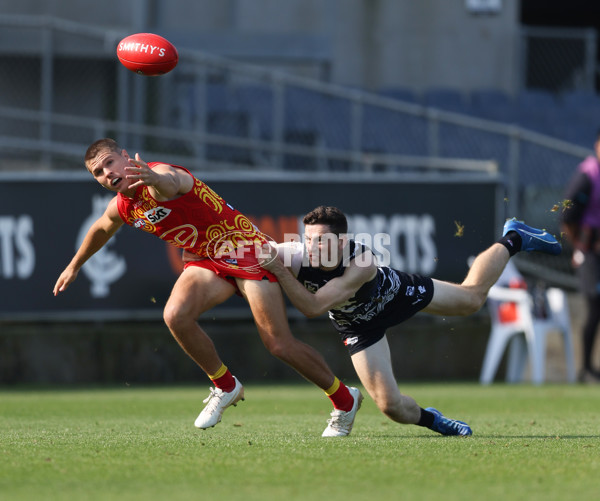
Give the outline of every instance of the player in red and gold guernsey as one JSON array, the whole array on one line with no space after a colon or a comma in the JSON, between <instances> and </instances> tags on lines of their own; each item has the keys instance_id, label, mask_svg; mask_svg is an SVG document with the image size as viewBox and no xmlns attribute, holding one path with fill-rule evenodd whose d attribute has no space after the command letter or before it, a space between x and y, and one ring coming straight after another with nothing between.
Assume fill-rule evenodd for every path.
<instances>
[{"instance_id":1,"label":"player in red and gold guernsey","mask_svg":"<svg viewBox=\"0 0 600 501\"><path fill-rule=\"evenodd\" d=\"M358 389L346 386L335 377L322 357L315 349L295 338L289 328L282 292L275 276L258 265L257 253L266 237L245 216L228 204L203 182L197 179L185 168L165 163L145 163L137 153L133 159L113 139L96 140L88 149L85 156L86 167L101 185L116 194L101 217L92 225L74 257L58 279L54 288L55 295L63 291L73 282L84 263L96 252L101 249L124 223L152 234L184 250L195 258L186 263L173 288L164 310L165 323L181 347L204 371L214 384L205 406L195 422L196 427L206 429L220 422L223 411L245 397L243 387L222 362L212 341L196 321L201 315L238 292L249 303L261 340L270 352L326 392L333 403L337 426L334 430L328 425L326 436L344 436L350 433L362 396Z\"/></svg>"}]
</instances>

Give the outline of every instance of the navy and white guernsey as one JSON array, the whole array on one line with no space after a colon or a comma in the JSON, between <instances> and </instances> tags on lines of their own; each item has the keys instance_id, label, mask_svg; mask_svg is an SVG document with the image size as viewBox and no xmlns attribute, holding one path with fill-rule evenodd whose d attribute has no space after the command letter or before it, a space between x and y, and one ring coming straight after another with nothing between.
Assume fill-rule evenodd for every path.
<instances>
[{"instance_id":1,"label":"navy and white guernsey","mask_svg":"<svg viewBox=\"0 0 600 501\"><path fill-rule=\"evenodd\" d=\"M362 285L355 295L342 304L329 310L329 317L335 327L340 333L351 354L355 353L373 344L383 337L387 328L406 320L428 305L433 295L433 284L430 278L403 273L386 266L378 266L376 275L372 280ZM304 259L296 277L306 289L314 293L332 279L342 276L349 263L361 253L371 251L362 243L349 240L344 252L344 257L338 266L329 272L310 266Z\"/></svg>"}]
</instances>

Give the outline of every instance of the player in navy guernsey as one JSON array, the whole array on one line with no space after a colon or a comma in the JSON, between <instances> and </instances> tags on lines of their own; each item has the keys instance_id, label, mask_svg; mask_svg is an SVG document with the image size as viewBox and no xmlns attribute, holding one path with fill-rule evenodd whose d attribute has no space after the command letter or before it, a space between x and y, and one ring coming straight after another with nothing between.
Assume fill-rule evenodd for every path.
<instances>
[{"instance_id":1,"label":"player in navy guernsey","mask_svg":"<svg viewBox=\"0 0 600 501\"><path fill-rule=\"evenodd\" d=\"M430 279L419 280L419 277L402 273L385 266L377 266L374 278L364 283L348 301L329 310L329 315L335 327L343 336L344 342L352 353L360 350L359 341L364 342L364 338L358 339L353 336L359 329L376 330L384 332L386 328L410 317L430 301L433 288ZM371 252L365 245L350 239L347 243L348 248L347 257L342 259L336 268L330 271L311 266L308 262L301 265L296 278L308 289L319 289L332 279L343 275L349 263L359 255ZM372 259L369 255L364 259ZM401 300L404 304L398 305Z\"/></svg>"},{"instance_id":2,"label":"player in navy guernsey","mask_svg":"<svg viewBox=\"0 0 600 501\"><path fill-rule=\"evenodd\" d=\"M557 254L561 252L561 246L552 235L513 219L506 221L503 237L476 258L462 284L453 284L415 274L410 274L379 265L371 250L347 237L347 221L343 213L335 207L319 206L303 218L305 226L305 244L292 242L277 245L277 249L266 247L267 253L260 261L263 267L273 273L294 305L307 317L315 317L327 312L334 326L339 332L350 353L355 370L365 388L383 413L395 422L424 426L445 435L472 435L471 428L464 422L448 418L433 407L423 409L410 396L401 394L393 374L389 347L385 334L387 329L404 321L420 311L441 315L467 315L479 310L485 302L489 290L499 277L511 256L521 250Z\"/></svg>"}]
</instances>

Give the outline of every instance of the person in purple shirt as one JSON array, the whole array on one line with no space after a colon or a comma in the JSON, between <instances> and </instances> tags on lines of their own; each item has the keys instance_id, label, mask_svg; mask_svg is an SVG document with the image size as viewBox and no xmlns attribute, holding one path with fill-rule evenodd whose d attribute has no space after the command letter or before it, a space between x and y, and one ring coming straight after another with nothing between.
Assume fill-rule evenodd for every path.
<instances>
[{"instance_id":1,"label":"person in purple shirt","mask_svg":"<svg viewBox=\"0 0 600 501\"><path fill-rule=\"evenodd\" d=\"M593 360L593 350L600 319L600 130L594 143L595 156L589 156L578 166L568 186L566 193L565 209L562 214L562 229L567 239L573 245L573 265L576 269L579 280L579 288L585 299L587 312L582 334L582 369L579 376L580 382L596 383L600 382L600 373Z\"/></svg>"}]
</instances>

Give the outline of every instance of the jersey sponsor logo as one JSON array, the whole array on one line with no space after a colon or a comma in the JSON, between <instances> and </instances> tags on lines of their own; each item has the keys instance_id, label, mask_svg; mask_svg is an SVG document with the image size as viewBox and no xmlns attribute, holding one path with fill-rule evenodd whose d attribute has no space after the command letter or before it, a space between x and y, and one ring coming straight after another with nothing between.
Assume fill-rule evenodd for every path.
<instances>
[{"instance_id":1,"label":"jersey sponsor logo","mask_svg":"<svg viewBox=\"0 0 600 501\"><path fill-rule=\"evenodd\" d=\"M343 340L345 346L351 346L357 343L358 343L358 337L357 336L351 337L350 337Z\"/></svg>"},{"instance_id":2,"label":"jersey sponsor logo","mask_svg":"<svg viewBox=\"0 0 600 501\"><path fill-rule=\"evenodd\" d=\"M426 287L421 285L417 287L418 294L415 300L412 304L413 305L414 305L424 300L425 299L424 296L426 292Z\"/></svg>"},{"instance_id":3,"label":"jersey sponsor logo","mask_svg":"<svg viewBox=\"0 0 600 501\"><path fill-rule=\"evenodd\" d=\"M181 248L185 247L190 248L195 247L199 234L199 233L196 227L190 224L184 224L168 230L158 237L163 240Z\"/></svg>"},{"instance_id":4,"label":"jersey sponsor logo","mask_svg":"<svg viewBox=\"0 0 600 501\"><path fill-rule=\"evenodd\" d=\"M303 284L306 289L312 293L316 293L319 288L319 284L317 283L305 280Z\"/></svg>"},{"instance_id":5,"label":"jersey sponsor logo","mask_svg":"<svg viewBox=\"0 0 600 501\"><path fill-rule=\"evenodd\" d=\"M138 229L141 229L145 227L147 223L146 222L144 219L138 218L133 221L132 226Z\"/></svg>"},{"instance_id":6,"label":"jersey sponsor logo","mask_svg":"<svg viewBox=\"0 0 600 501\"><path fill-rule=\"evenodd\" d=\"M160 206L144 212L144 216L153 224L155 224L163 220L171 213L171 209L167 208Z\"/></svg>"}]
</instances>

